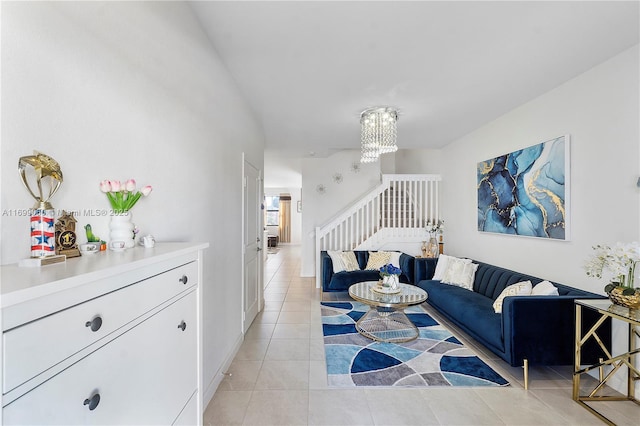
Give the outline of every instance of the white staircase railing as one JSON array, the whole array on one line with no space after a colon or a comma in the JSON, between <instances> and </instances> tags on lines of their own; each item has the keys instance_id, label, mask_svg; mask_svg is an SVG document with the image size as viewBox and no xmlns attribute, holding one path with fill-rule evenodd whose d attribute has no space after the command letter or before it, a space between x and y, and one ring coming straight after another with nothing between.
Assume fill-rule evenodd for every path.
<instances>
[{"instance_id":1,"label":"white staircase railing","mask_svg":"<svg viewBox=\"0 0 640 426\"><path fill-rule=\"evenodd\" d=\"M438 175L424 174L426 175L383 175L382 183L340 214L321 227L316 227L316 286L320 288L321 278L320 251L325 250L353 250L359 248L375 249L382 243L395 238L424 238L424 225L428 220L439 220L439 183L442 178Z\"/></svg>"}]
</instances>

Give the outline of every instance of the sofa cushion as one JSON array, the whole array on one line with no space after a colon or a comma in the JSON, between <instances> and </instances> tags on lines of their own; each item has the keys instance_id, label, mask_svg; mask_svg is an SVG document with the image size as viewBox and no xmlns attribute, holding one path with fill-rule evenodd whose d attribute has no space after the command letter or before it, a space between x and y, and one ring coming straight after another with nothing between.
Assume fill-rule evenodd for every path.
<instances>
[{"instance_id":1,"label":"sofa cushion","mask_svg":"<svg viewBox=\"0 0 640 426\"><path fill-rule=\"evenodd\" d=\"M442 280L447 269L449 261L452 257L444 254L440 254L437 261L435 271L432 278L434 280Z\"/></svg>"},{"instance_id":2,"label":"sofa cushion","mask_svg":"<svg viewBox=\"0 0 640 426\"><path fill-rule=\"evenodd\" d=\"M464 268L466 264L471 263L471 259L460 259L454 257L449 259L446 270L442 279L440 280L444 283L449 284L456 284L459 279L463 274Z\"/></svg>"},{"instance_id":3,"label":"sofa cushion","mask_svg":"<svg viewBox=\"0 0 640 426\"><path fill-rule=\"evenodd\" d=\"M502 313L502 307L504 298L508 296L527 296L531 294L532 286L531 281L527 280L509 286L504 289L494 302L493 306L495 313Z\"/></svg>"},{"instance_id":4,"label":"sofa cushion","mask_svg":"<svg viewBox=\"0 0 640 426\"><path fill-rule=\"evenodd\" d=\"M390 254L389 263L393 265L402 269L401 263L400 262L400 258L402 254L401 252L391 251L392 252L387 252Z\"/></svg>"},{"instance_id":5,"label":"sofa cushion","mask_svg":"<svg viewBox=\"0 0 640 426\"><path fill-rule=\"evenodd\" d=\"M423 280L418 285L428 293L428 303L440 311L446 313L448 317L454 318L457 323L462 325L475 336L482 336L483 341L492 345L500 350L504 350L504 345L502 337L502 324L501 315L495 313L492 306L493 300L485 296L461 287L443 284L439 281L429 280Z\"/></svg>"},{"instance_id":6,"label":"sofa cushion","mask_svg":"<svg viewBox=\"0 0 640 426\"><path fill-rule=\"evenodd\" d=\"M389 252L380 251L376 252L369 251L369 256L366 267L364 269L368 270L372 270L379 271L381 267L382 267L389 263L391 256ZM394 265L398 267L400 265Z\"/></svg>"},{"instance_id":7,"label":"sofa cushion","mask_svg":"<svg viewBox=\"0 0 640 426\"><path fill-rule=\"evenodd\" d=\"M539 283L532 288L531 295L559 295L558 289L550 282L545 280Z\"/></svg>"},{"instance_id":8,"label":"sofa cushion","mask_svg":"<svg viewBox=\"0 0 640 426\"><path fill-rule=\"evenodd\" d=\"M340 272L345 270L345 267L341 257L342 251L336 251L330 250L326 252L330 256L331 260L331 263L333 268L333 272L336 273Z\"/></svg>"},{"instance_id":9,"label":"sofa cushion","mask_svg":"<svg viewBox=\"0 0 640 426\"><path fill-rule=\"evenodd\" d=\"M378 272L367 270L359 270L355 271L344 271L333 274L328 286L327 290L332 291L346 291L352 285L359 282L370 281L376 281L380 278Z\"/></svg>"},{"instance_id":10,"label":"sofa cushion","mask_svg":"<svg viewBox=\"0 0 640 426\"><path fill-rule=\"evenodd\" d=\"M468 259L450 259L448 265L447 270L443 279L442 282L446 284L450 284L459 286L468 290L473 290L473 284L476 271L477 271L478 265L473 263Z\"/></svg>"},{"instance_id":11,"label":"sofa cushion","mask_svg":"<svg viewBox=\"0 0 640 426\"><path fill-rule=\"evenodd\" d=\"M360 270L359 264L355 256L353 251L346 251L341 253L341 259L344 266L344 271L355 271Z\"/></svg>"}]
</instances>

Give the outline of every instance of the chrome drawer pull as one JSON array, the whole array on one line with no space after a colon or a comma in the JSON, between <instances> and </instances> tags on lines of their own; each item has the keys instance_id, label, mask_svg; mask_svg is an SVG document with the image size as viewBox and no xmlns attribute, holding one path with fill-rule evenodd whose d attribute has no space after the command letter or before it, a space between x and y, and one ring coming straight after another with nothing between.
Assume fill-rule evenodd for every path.
<instances>
[{"instance_id":1,"label":"chrome drawer pull","mask_svg":"<svg viewBox=\"0 0 640 426\"><path fill-rule=\"evenodd\" d=\"M185 275L184 275L178 280L184 284L186 284L188 280L188 277Z\"/></svg>"},{"instance_id":2,"label":"chrome drawer pull","mask_svg":"<svg viewBox=\"0 0 640 426\"><path fill-rule=\"evenodd\" d=\"M182 330L183 331L185 331L186 327L186 324L183 320L178 326L178 328Z\"/></svg>"},{"instance_id":3,"label":"chrome drawer pull","mask_svg":"<svg viewBox=\"0 0 640 426\"><path fill-rule=\"evenodd\" d=\"M97 393L90 398L84 400L84 404L82 405L88 405L89 410L92 411L97 407L100 401L100 397L99 393Z\"/></svg>"},{"instance_id":4,"label":"chrome drawer pull","mask_svg":"<svg viewBox=\"0 0 640 426\"><path fill-rule=\"evenodd\" d=\"M90 327L91 331L95 332L99 330L100 329L102 324L102 320L100 316L96 317L90 321L86 321L85 327Z\"/></svg>"}]
</instances>

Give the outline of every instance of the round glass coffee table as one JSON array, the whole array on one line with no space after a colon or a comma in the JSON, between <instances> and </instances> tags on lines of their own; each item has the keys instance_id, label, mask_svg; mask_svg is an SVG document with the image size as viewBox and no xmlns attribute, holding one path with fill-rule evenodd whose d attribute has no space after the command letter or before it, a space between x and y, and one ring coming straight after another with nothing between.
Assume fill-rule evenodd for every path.
<instances>
[{"instance_id":1,"label":"round glass coffee table","mask_svg":"<svg viewBox=\"0 0 640 426\"><path fill-rule=\"evenodd\" d=\"M371 308L356 322L356 328L359 333L366 337L376 341L396 343L409 341L417 338L419 334L418 329L404 313L406 307L419 304L427 300L427 293L417 286L406 284L399 284L400 292L393 294L379 293L373 289L379 286L377 280L353 284L349 289L349 295L355 300L366 304Z\"/></svg>"}]
</instances>

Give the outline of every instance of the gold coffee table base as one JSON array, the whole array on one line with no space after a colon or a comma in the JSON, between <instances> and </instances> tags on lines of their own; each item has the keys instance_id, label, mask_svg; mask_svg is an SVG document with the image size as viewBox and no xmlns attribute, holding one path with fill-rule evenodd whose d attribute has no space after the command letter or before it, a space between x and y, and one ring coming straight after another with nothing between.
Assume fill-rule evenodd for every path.
<instances>
[{"instance_id":1,"label":"gold coffee table base","mask_svg":"<svg viewBox=\"0 0 640 426\"><path fill-rule=\"evenodd\" d=\"M419 335L419 331L402 310L397 310L390 308L371 307L356 323L356 330L364 336L373 340L378 341L392 343L398 343L410 341L416 339Z\"/></svg>"},{"instance_id":2,"label":"gold coffee table base","mask_svg":"<svg viewBox=\"0 0 640 426\"><path fill-rule=\"evenodd\" d=\"M607 299L594 299L582 300L578 299L574 301L575 307L575 351L573 381L573 400L588 410L608 425L616 426L614 422L586 403L600 401L631 401L640 406L640 401L635 398L635 382L640 379L640 370L636 367L635 358L640 352L638 341L640 337L640 310L633 309L613 304ZM599 328L608 317L628 324L628 351L616 356L608 351L598 334ZM617 371L626 371L627 377L627 396L613 396L601 395L600 392ZM582 346L590 339L594 339L606 355L600 362L584 367L581 362L581 356ZM586 395L581 395L581 375L596 369L600 371L598 385ZM601 315L599 319L583 336L582 331L582 314L583 308L594 310ZM605 375L604 366L612 367L611 371Z\"/></svg>"}]
</instances>

